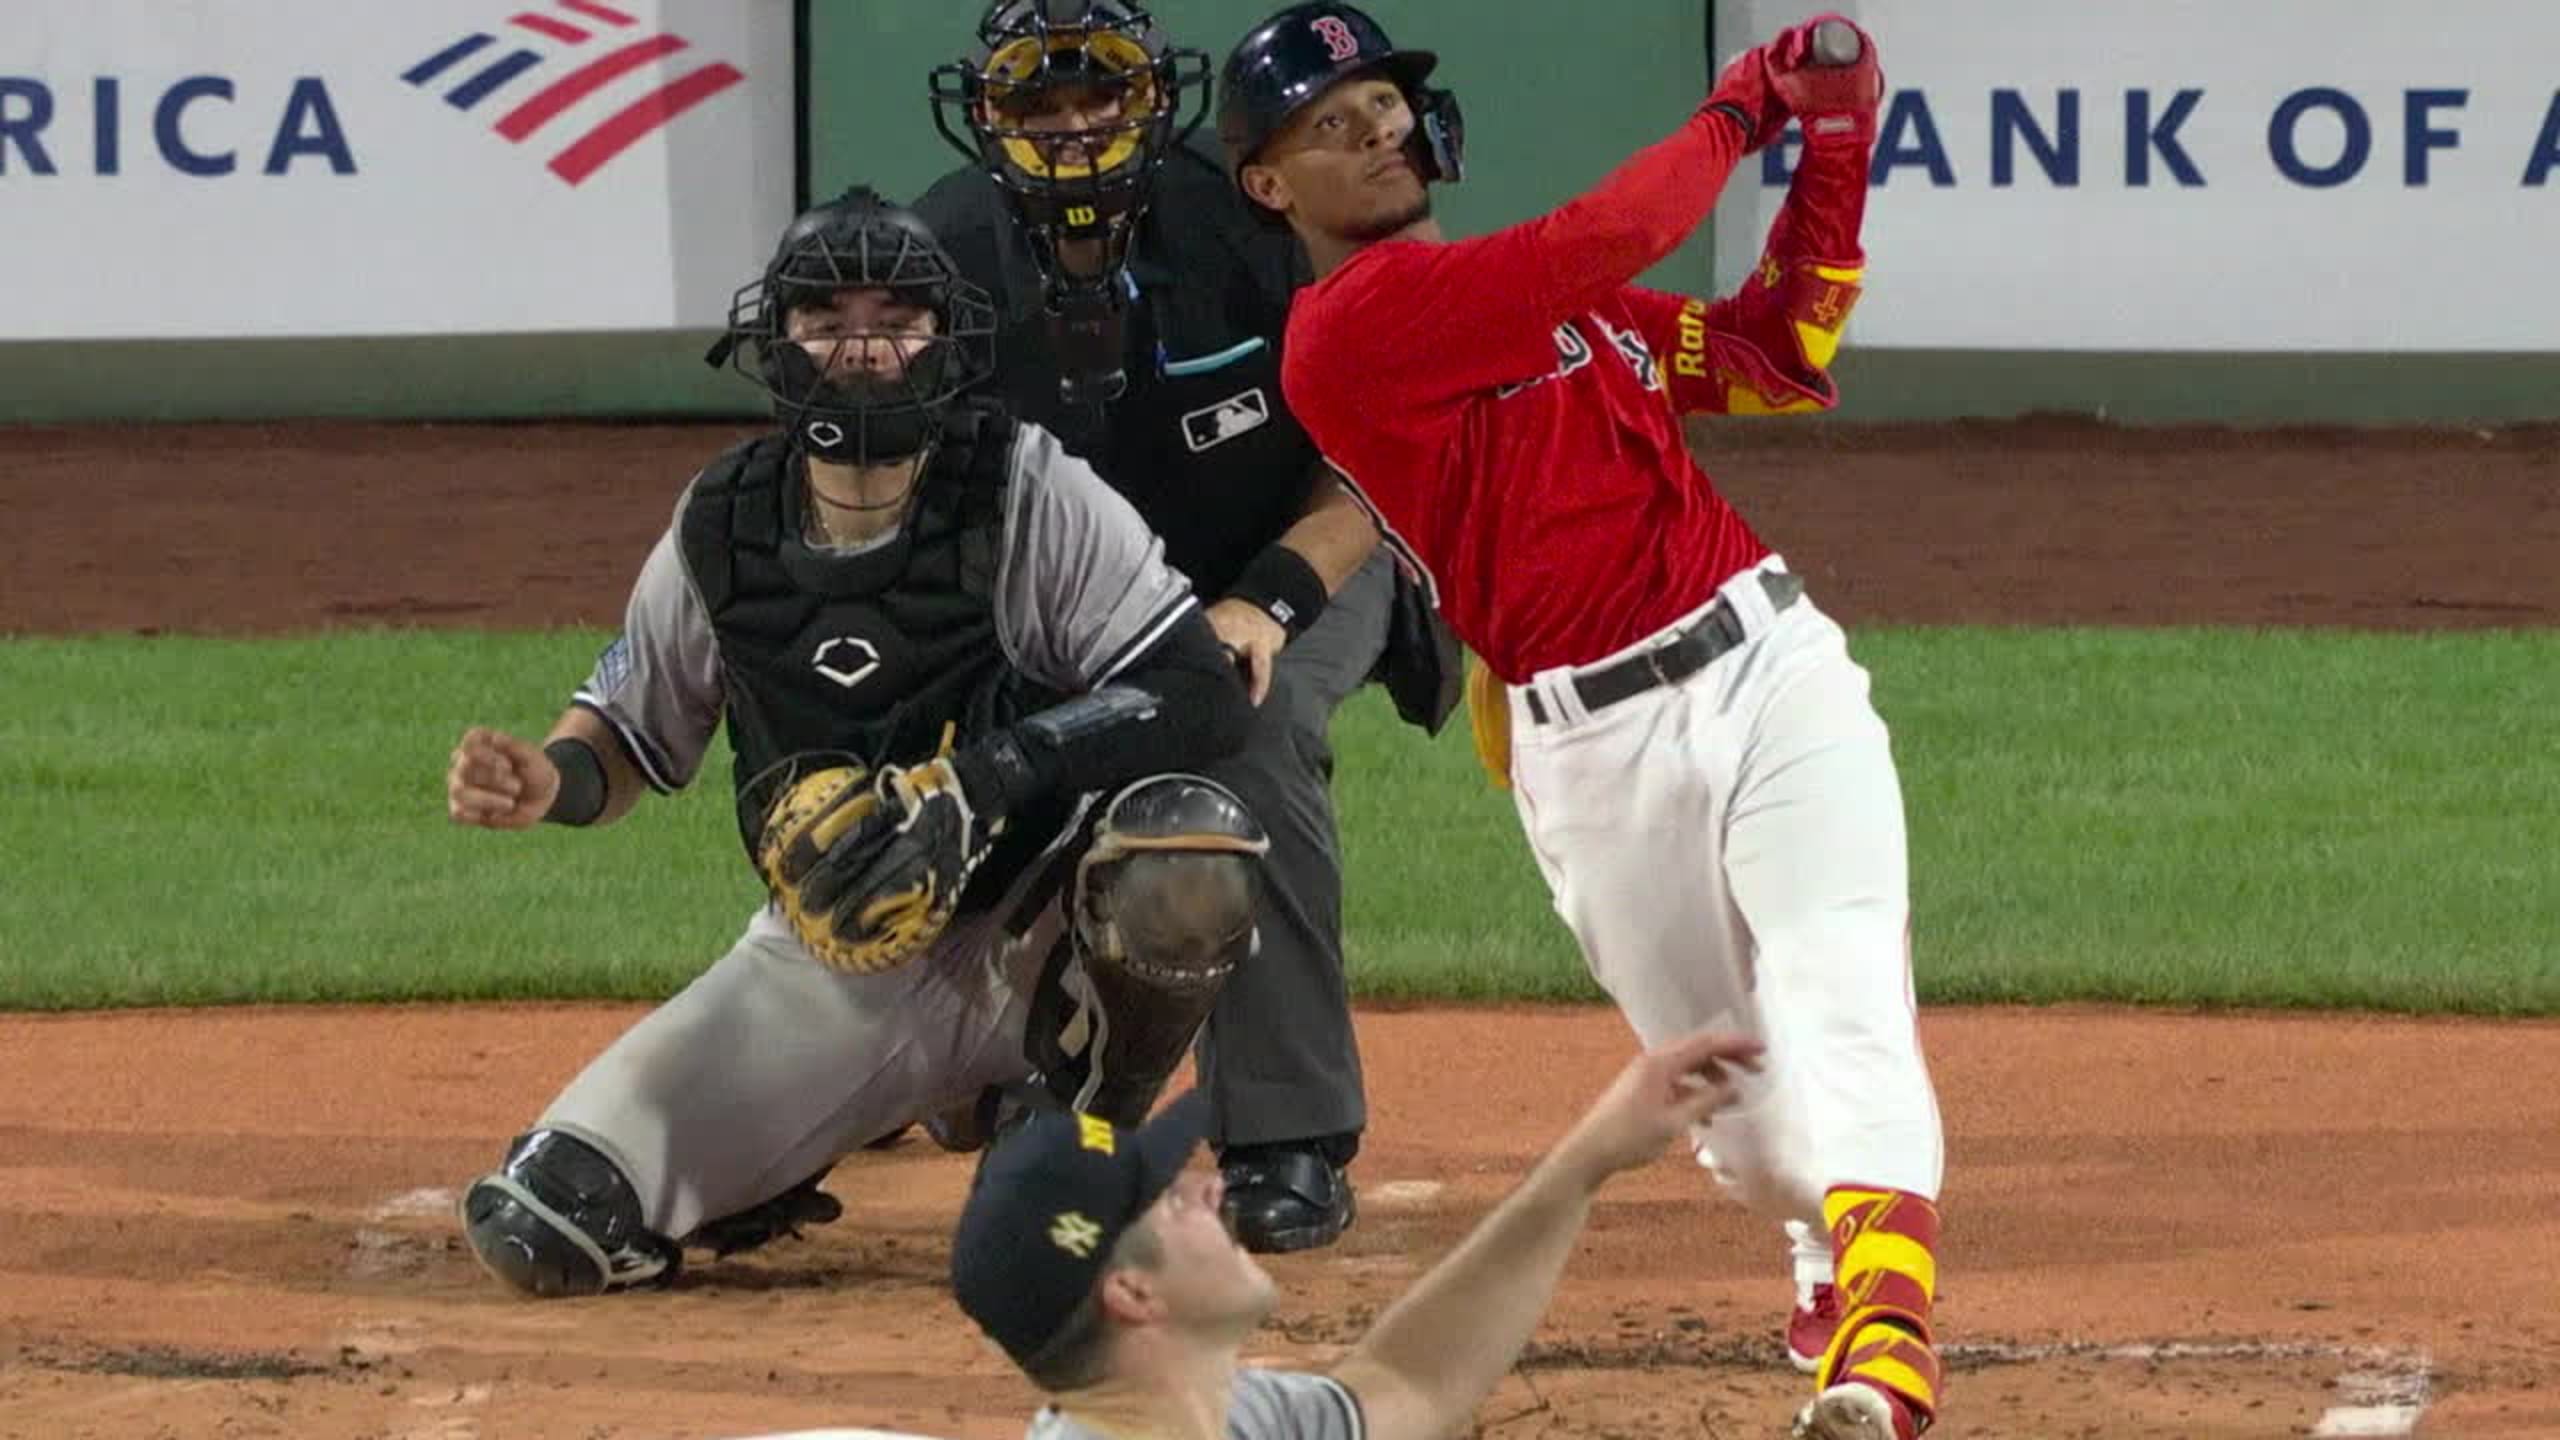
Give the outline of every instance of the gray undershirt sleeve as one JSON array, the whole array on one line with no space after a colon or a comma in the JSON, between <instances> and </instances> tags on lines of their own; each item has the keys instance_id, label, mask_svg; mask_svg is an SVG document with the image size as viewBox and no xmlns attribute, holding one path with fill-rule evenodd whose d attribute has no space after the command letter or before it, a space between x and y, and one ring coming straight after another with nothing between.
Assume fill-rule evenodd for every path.
<instances>
[{"instance_id":1,"label":"gray undershirt sleeve","mask_svg":"<svg viewBox=\"0 0 2560 1440\"><path fill-rule=\"evenodd\" d=\"M1238 1370L1231 1389L1225 1432L1227 1440L1365 1440L1365 1422L1356 1398L1345 1386L1327 1376L1247 1367ZM1026 1440L1104 1440L1055 1406L1041 1411L1026 1429Z\"/></svg>"}]
</instances>

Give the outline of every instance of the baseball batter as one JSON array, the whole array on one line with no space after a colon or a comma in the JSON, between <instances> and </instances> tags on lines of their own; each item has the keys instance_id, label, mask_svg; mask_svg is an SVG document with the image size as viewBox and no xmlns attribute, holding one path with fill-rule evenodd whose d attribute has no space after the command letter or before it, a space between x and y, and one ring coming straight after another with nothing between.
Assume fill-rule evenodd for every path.
<instances>
[{"instance_id":1,"label":"baseball batter","mask_svg":"<svg viewBox=\"0 0 2560 1440\"><path fill-rule=\"evenodd\" d=\"M1909 968L1905 828L1889 740L1839 628L1702 475L1683 443L1681 413L1764 414L1827 408L1836 397L1826 370L1861 282L1860 230L1882 81L1871 48L1845 20L1797 27L1735 61L1689 121L1560 210L1483 238L1448 243L1431 217L1430 183L1460 178L1462 133L1455 99L1427 84L1436 57L1395 48L1371 18L1347 4L1284 9L1240 43L1223 73L1221 129L1246 197L1292 224L1321 278L1298 298L1287 333L1284 384L1292 406L1410 563L1432 578L1443 613L1487 668L1485 746L1512 790L1533 853L1590 966L1648 1046L1712 1025L1756 1035L1769 1049L1736 1105L1695 1132L1700 1160L1753 1211L1793 1225L1800 1296L1789 1339L1818 1374L1797 1432L1830 1440L1917 1436L1938 1413L1940 1380L1931 1327L1943 1138L1917 1034ZM1803 123L1805 151L1755 278L1711 304L1633 286L1703 220L1739 160L1776 139L1791 118Z\"/></svg>"},{"instance_id":2,"label":"baseball batter","mask_svg":"<svg viewBox=\"0 0 2560 1440\"><path fill-rule=\"evenodd\" d=\"M724 957L591 1062L462 1200L462 1225L487 1269L527 1295L584 1295L670 1277L687 1246L728 1254L841 1212L817 1182L856 1146L1035 1070L1062 1102L1130 1121L1145 1115L1250 943L1262 831L1227 790L1180 771L1240 744L1249 709L1244 687L1190 592L1132 508L1045 432L959 395L983 375L988 311L914 214L859 189L796 220L761 279L743 289L725 347L773 398L781 429L723 454L690 483L633 588L623 628L540 748L485 727L465 732L447 778L454 821L503 830L618 820L646 793L688 785L723 723L735 752L743 839L774 894Z\"/></svg>"}]
</instances>

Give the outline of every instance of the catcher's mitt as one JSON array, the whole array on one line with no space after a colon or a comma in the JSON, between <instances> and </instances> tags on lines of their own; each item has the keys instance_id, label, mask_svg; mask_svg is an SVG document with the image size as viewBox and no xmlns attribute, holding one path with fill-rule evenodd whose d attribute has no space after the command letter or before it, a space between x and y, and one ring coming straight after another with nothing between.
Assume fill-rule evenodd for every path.
<instances>
[{"instance_id":1,"label":"catcher's mitt","mask_svg":"<svg viewBox=\"0 0 2560 1440\"><path fill-rule=\"evenodd\" d=\"M757 863L793 930L816 957L832 968L865 975L903 966L932 944L948 925L968 878L985 856L994 835L975 815L950 760L948 732L940 756L920 766L886 768L875 777L861 764L835 764L805 773L778 794L765 816Z\"/></svg>"}]
</instances>

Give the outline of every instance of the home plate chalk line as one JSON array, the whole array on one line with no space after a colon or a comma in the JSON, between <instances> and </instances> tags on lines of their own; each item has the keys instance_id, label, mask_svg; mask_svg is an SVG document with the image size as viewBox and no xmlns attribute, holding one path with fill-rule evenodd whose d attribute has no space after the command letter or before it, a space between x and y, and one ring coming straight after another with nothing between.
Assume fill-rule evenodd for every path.
<instances>
[{"instance_id":1,"label":"home plate chalk line","mask_svg":"<svg viewBox=\"0 0 2560 1440\"><path fill-rule=\"evenodd\" d=\"M2342 1366L2333 1387L2341 1402L2325 1410L2308 1433L2313 1437L2396 1437L2413 1435L2430 1400L2433 1382L2432 1360L2424 1351L2301 1343L2245 1342L2165 1342L2161 1343L2106 1345L2092 1343L2031 1345L1957 1343L1941 1348L1942 1358L1999 1364L2024 1363L2063 1358L2159 1363L2180 1360L2333 1359Z\"/></svg>"}]
</instances>

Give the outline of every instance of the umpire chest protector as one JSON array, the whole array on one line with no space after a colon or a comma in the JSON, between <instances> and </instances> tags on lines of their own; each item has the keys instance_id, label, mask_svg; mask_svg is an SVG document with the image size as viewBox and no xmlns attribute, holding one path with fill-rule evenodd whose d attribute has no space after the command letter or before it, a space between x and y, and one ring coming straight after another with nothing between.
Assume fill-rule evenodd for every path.
<instances>
[{"instance_id":1,"label":"umpire chest protector","mask_svg":"<svg viewBox=\"0 0 2560 1440\"><path fill-rule=\"evenodd\" d=\"M1003 720L1011 674L998 644L992 598L1016 426L991 408L967 407L952 414L941 445L918 478L915 498L896 536L871 550L838 553L805 540L806 482L799 459L782 435L759 438L723 454L694 484L680 521L681 554L717 639L738 786L785 757L811 751L847 752L874 766L928 759L948 722L965 738Z\"/></svg>"},{"instance_id":2,"label":"umpire chest protector","mask_svg":"<svg viewBox=\"0 0 2560 1440\"><path fill-rule=\"evenodd\" d=\"M1284 402L1278 345L1302 262L1288 233L1255 226L1214 161L1186 147L1167 157L1129 260L1123 355L1127 392L1109 403L1069 404L1060 396L1061 353L1043 318L1044 296L1035 262L994 183L972 170L943 179L918 205L965 276L997 297L994 381L1009 412L1048 429L1133 504L1166 545L1166 558L1208 597L1224 593L1253 556L1284 533L1303 511L1320 457Z\"/></svg>"}]
</instances>

